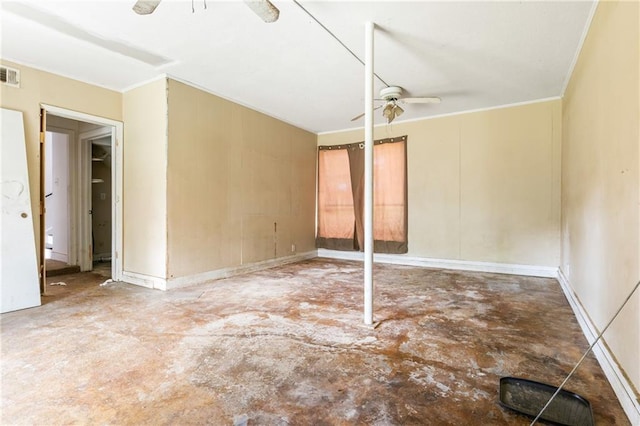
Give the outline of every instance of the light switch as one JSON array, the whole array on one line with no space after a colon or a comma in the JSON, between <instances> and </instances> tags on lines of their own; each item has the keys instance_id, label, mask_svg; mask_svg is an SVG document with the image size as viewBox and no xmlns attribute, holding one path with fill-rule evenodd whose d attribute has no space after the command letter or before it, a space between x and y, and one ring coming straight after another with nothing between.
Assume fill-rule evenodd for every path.
<instances>
[{"instance_id":1,"label":"light switch","mask_svg":"<svg viewBox=\"0 0 640 426\"><path fill-rule=\"evenodd\" d=\"M100 199L102 200L106 200L106 193L100 193Z\"/></svg>"}]
</instances>

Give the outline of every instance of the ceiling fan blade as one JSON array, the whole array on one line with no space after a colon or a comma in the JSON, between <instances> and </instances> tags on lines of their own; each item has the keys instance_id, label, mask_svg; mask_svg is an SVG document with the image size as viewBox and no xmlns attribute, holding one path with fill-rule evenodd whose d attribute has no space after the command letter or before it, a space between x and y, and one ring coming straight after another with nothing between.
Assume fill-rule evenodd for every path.
<instances>
[{"instance_id":1,"label":"ceiling fan blade","mask_svg":"<svg viewBox=\"0 0 640 426\"><path fill-rule=\"evenodd\" d=\"M441 102L441 99L438 97L419 97L415 98L404 98L398 99L398 101L403 103L410 104L418 103L429 104L437 104Z\"/></svg>"},{"instance_id":2,"label":"ceiling fan blade","mask_svg":"<svg viewBox=\"0 0 640 426\"><path fill-rule=\"evenodd\" d=\"M277 21L279 17L279 10L268 0L244 0L245 4L255 12L263 21L267 23L271 23Z\"/></svg>"},{"instance_id":3,"label":"ceiling fan blade","mask_svg":"<svg viewBox=\"0 0 640 426\"><path fill-rule=\"evenodd\" d=\"M138 0L133 7L133 11L140 15L147 15L153 13L161 1L162 0Z\"/></svg>"},{"instance_id":4,"label":"ceiling fan blade","mask_svg":"<svg viewBox=\"0 0 640 426\"><path fill-rule=\"evenodd\" d=\"M366 113L363 113L351 119L351 121L355 121L363 117ZM381 105L373 109L374 111L379 109L383 107L385 105Z\"/></svg>"}]
</instances>

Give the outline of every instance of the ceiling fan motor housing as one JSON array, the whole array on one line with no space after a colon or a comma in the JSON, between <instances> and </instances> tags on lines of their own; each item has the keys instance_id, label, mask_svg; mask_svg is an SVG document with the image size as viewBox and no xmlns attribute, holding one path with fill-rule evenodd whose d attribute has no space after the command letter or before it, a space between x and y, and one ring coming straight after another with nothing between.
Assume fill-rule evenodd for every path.
<instances>
[{"instance_id":1,"label":"ceiling fan motor housing","mask_svg":"<svg viewBox=\"0 0 640 426\"><path fill-rule=\"evenodd\" d=\"M387 101L401 98L401 97L403 90L401 87L395 86L389 86L391 87L387 87L380 90L380 98L383 99L387 100Z\"/></svg>"}]
</instances>

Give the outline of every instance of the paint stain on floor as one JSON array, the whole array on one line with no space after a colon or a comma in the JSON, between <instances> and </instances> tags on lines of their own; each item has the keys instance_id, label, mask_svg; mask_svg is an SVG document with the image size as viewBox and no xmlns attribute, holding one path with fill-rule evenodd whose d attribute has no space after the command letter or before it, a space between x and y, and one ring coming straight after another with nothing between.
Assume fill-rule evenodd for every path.
<instances>
[{"instance_id":1,"label":"paint stain on floor","mask_svg":"<svg viewBox=\"0 0 640 426\"><path fill-rule=\"evenodd\" d=\"M375 320L382 322L375 330L362 326L362 267L361 263L316 259L168 292L160 292L120 283L99 286L106 277L94 272L55 277L68 284L47 297L42 307L2 315L1 424L103 424L394 425L529 424L530 419L498 405L498 383L501 376L516 376L558 385L588 346L556 280L548 279L376 264ZM566 387L591 401L597 424L629 424L596 359L590 355Z\"/></svg>"}]
</instances>

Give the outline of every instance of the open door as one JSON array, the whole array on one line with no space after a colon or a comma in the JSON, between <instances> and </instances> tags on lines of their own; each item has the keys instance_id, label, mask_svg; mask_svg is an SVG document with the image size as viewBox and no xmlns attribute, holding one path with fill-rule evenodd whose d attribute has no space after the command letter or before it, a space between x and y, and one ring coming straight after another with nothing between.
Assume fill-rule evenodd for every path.
<instances>
[{"instance_id":1,"label":"open door","mask_svg":"<svg viewBox=\"0 0 640 426\"><path fill-rule=\"evenodd\" d=\"M46 281L45 238L46 233L45 214L45 199L46 195L45 186L46 148L45 144L46 140L46 110L42 108L40 110L39 148L40 158L40 188L39 207L40 220L39 237L40 245L38 265L40 290L41 294L46 295Z\"/></svg>"},{"instance_id":2,"label":"open door","mask_svg":"<svg viewBox=\"0 0 640 426\"><path fill-rule=\"evenodd\" d=\"M41 305L38 281L38 264L32 214L23 119L22 112L2 109L0 118L1 136L1 154L0 185L2 196L2 205L1 226L2 232L0 260L0 309L2 313Z\"/></svg>"}]
</instances>

